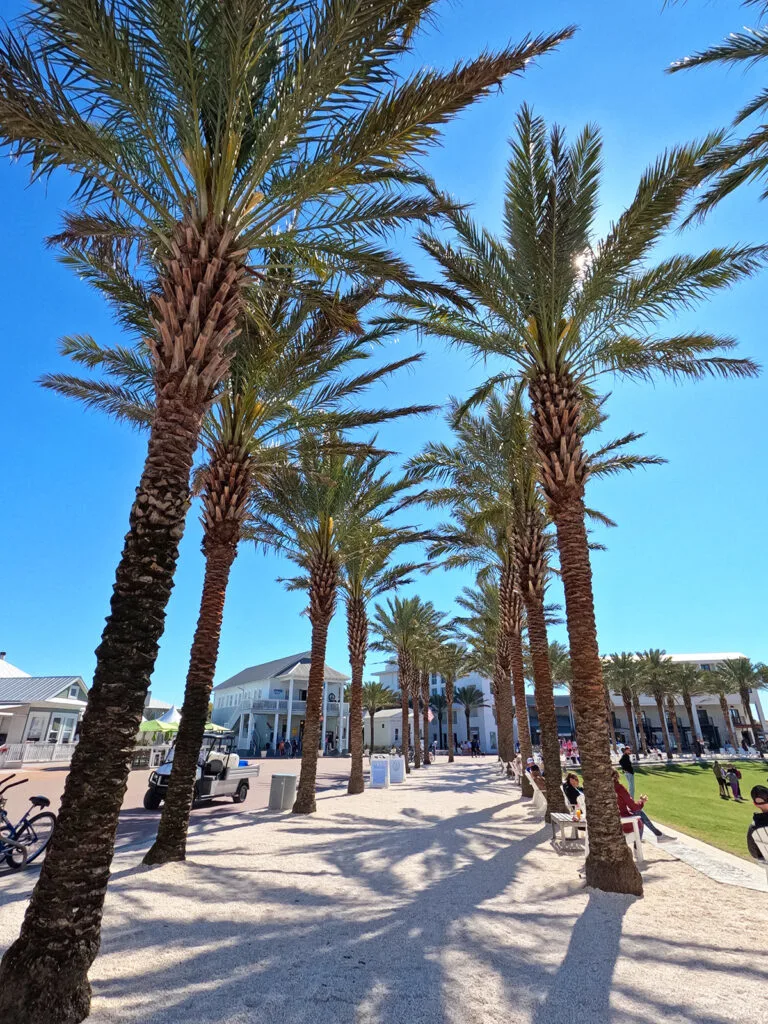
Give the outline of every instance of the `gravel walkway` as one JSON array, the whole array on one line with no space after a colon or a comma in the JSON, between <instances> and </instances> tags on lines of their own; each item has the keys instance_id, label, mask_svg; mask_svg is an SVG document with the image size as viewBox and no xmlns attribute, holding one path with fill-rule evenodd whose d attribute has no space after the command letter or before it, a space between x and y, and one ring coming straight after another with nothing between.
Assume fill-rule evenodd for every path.
<instances>
[{"instance_id":1,"label":"gravel walkway","mask_svg":"<svg viewBox=\"0 0 768 1024\"><path fill-rule=\"evenodd\" d=\"M489 761L435 765L412 776L406 785L351 798L338 789L322 793L315 816L302 817L259 811L217 823L210 818L196 827L186 864L149 869L138 866L138 850L118 854L106 908L102 952L92 971L94 994L92 1024L274 1024L630 1024L725 1024L764 1024L768 976L768 897L716 883L648 844L644 900L585 891L578 875L581 857L557 855L548 843L549 833ZM16 936L34 872L0 876L0 949Z\"/></svg>"}]
</instances>

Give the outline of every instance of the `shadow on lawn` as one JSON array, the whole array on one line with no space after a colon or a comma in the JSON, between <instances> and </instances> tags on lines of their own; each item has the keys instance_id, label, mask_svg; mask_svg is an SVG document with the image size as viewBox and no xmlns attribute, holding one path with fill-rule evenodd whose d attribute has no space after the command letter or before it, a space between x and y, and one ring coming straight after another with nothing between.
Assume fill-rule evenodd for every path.
<instances>
[{"instance_id":1,"label":"shadow on lawn","mask_svg":"<svg viewBox=\"0 0 768 1024\"><path fill-rule=\"evenodd\" d=\"M457 766L439 785L462 794L486 786L499 797L491 807L464 809L447 819L406 806L396 822L356 813L353 799L330 794L323 799L345 801L330 821L257 812L249 816L253 825L268 819L276 826L264 834L273 857L268 864L236 841L244 820L207 822L191 843L190 860L184 868L118 870L111 886L112 913L108 915L94 981L95 1021L140 1021L144 1024L254 1024L280 1017L294 1024L411 1024L530 1022L534 1024L611 1024L611 993L621 995L623 1024L672 1016L680 1024L725 1024L728 1018L686 1010L686 992L673 1006L614 979L624 917L633 899L591 892L585 902L579 881L554 883L543 874L534 880L540 891L521 901L520 888L532 852L540 846L549 830L508 812L521 801L517 792L481 769ZM633 939L646 971L684 952L660 938ZM200 838L232 831L231 866L222 868L223 851L204 848ZM715 982L722 950L699 942L695 947L696 964L711 966ZM426 772L423 781L411 778L409 791L429 786ZM190 898L198 913L190 916Z\"/></svg>"}]
</instances>

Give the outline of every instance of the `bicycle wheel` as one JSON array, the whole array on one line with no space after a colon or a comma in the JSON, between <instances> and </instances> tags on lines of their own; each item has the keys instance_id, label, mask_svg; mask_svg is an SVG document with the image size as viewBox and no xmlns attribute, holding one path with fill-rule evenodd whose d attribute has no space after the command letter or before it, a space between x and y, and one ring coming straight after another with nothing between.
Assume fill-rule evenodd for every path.
<instances>
[{"instance_id":1,"label":"bicycle wheel","mask_svg":"<svg viewBox=\"0 0 768 1024\"><path fill-rule=\"evenodd\" d=\"M27 820L17 831L16 839L25 846L27 854L26 863L29 864L45 850L51 838L56 821L55 815L50 812L42 812Z\"/></svg>"},{"instance_id":2,"label":"bicycle wheel","mask_svg":"<svg viewBox=\"0 0 768 1024\"><path fill-rule=\"evenodd\" d=\"M13 839L9 828L0 828L0 858L4 859L8 866L15 870L19 870L25 865L27 857L27 849L25 845Z\"/></svg>"}]
</instances>

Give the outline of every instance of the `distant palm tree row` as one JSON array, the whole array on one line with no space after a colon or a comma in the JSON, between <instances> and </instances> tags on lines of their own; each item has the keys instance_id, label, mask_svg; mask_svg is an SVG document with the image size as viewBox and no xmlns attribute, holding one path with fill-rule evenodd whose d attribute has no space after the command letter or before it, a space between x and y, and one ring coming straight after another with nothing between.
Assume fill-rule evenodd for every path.
<instances>
[{"instance_id":1,"label":"distant palm tree row","mask_svg":"<svg viewBox=\"0 0 768 1024\"><path fill-rule=\"evenodd\" d=\"M570 682L591 821L587 884L639 895L643 887L621 830L611 777L606 690L595 620L588 522L609 522L585 501L589 479L657 461L626 452L636 432L608 444L596 439L609 379L751 377L757 366L732 354L735 341L706 333L664 331L667 319L761 268L766 247L734 246L659 258L655 248L686 213L722 147L719 135L665 152L642 177L632 201L601 239L596 234L601 163L601 135L590 125L571 142L523 106L514 129L500 234L485 229L426 175L420 159L448 121L572 35L573 28L510 45L442 71L429 68L403 74L402 64L437 0L310 3L305 0L196 0L195 4L38 0L13 28L0 31L0 138L39 180L63 169L74 176L73 202L54 243L63 261L105 297L128 341L111 347L74 335L62 349L92 375L50 374L43 383L147 431L147 457L132 506L82 730L63 796L59 822L17 939L0 963L0 1021L74 1024L90 1012L88 972L99 947L102 910L131 753L161 639L191 496L201 496L205 574L168 797L147 863L184 859L198 752L216 666L229 574L243 539L282 553L295 568L285 584L306 594L312 651L296 814L314 811L326 641L339 598L345 603L350 664L350 795L363 789L362 714L366 698L372 722L380 700L362 687L370 647L397 657L404 749L413 708L414 766L428 765L429 675L443 675L449 739L455 703L470 717L479 695L454 684L474 668L490 676L502 760L514 757L514 711L522 756L532 753L525 706L526 651L537 702L549 806L562 806L546 591L555 569L564 584ZM494 362L494 376L449 407L452 442L428 446L399 471L366 428L429 408L361 408L362 394L418 357L350 370L393 334L412 328ZM478 581L461 594L454 619L417 597L387 596L426 567L474 566ZM413 224L437 279L421 279L388 241ZM668 696L665 661L648 657L648 681L662 711ZM446 509L448 522L426 533L418 521L418 504ZM621 697L637 712L630 662L622 657Z\"/></svg>"}]
</instances>

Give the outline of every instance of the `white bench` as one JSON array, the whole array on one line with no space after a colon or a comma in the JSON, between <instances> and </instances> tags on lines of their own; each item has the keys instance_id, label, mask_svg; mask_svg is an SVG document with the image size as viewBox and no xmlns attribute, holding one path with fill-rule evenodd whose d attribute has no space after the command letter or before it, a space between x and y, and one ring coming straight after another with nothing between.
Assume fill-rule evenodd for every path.
<instances>
[{"instance_id":1,"label":"white bench","mask_svg":"<svg viewBox=\"0 0 768 1024\"><path fill-rule=\"evenodd\" d=\"M533 789L532 805L535 811L543 815L546 815L548 808L547 800L545 794L539 788L534 780L534 778L530 772L526 770L525 774Z\"/></svg>"}]
</instances>

